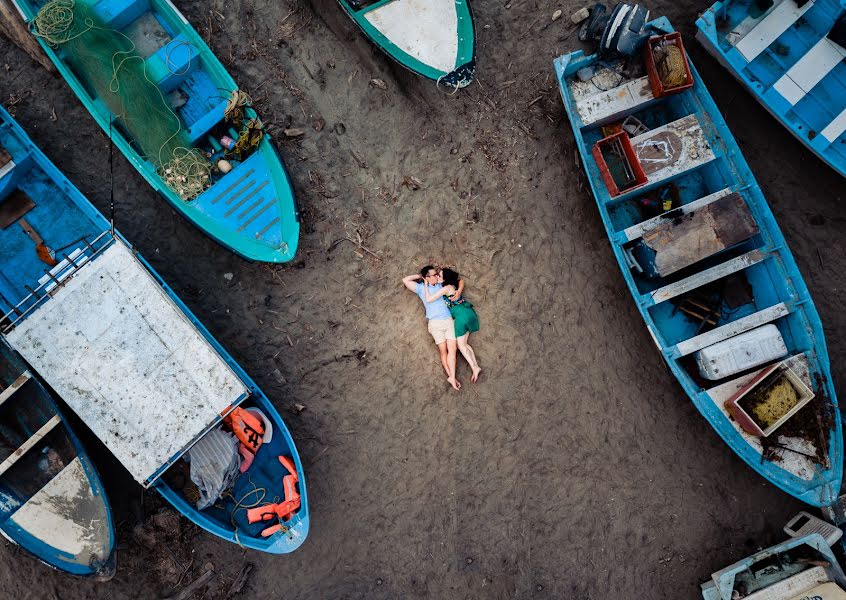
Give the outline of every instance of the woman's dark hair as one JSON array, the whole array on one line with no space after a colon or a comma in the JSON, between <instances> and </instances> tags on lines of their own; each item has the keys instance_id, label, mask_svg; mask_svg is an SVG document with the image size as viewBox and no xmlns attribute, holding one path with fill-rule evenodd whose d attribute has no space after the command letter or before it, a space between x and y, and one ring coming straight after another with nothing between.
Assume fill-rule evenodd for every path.
<instances>
[{"instance_id":1,"label":"woman's dark hair","mask_svg":"<svg viewBox=\"0 0 846 600\"><path fill-rule=\"evenodd\" d=\"M422 267L420 271L420 275L425 278L428 274L429 271L434 269L435 267L431 265L427 265L423 267Z\"/></svg>"},{"instance_id":2,"label":"woman's dark hair","mask_svg":"<svg viewBox=\"0 0 846 600\"><path fill-rule=\"evenodd\" d=\"M448 268L444 268L442 271L443 277L443 284L446 286L451 285L457 288L459 283L459 276L458 272Z\"/></svg>"}]
</instances>

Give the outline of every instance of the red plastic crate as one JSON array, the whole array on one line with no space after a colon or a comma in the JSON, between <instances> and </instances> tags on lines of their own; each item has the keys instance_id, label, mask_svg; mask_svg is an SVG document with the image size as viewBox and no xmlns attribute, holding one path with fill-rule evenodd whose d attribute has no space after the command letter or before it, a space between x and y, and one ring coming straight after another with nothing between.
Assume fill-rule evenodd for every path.
<instances>
[{"instance_id":1,"label":"red plastic crate","mask_svg":"<svg viewBox=\"0 0 846 600\"><path fill-rule=\"evenodd\" d=\"M645 184L648 180L637 157L628 135L625 131L620 131L602 139L595 143L592 149L592 155L598 166L603 179L611 197L617 196ZM622 146L623 152L635 178L635 182L621 191L611 173L602 152L603 146L609 146L618 140Z\"/></svg>"},{"instance_id":2,"label":"red plastic crate","mask_svg":"<svg viewBox=\"0 0 846 600\"><path fill-rule=\"evenodd\" d=\"M680 32L675 32L665 35L651 37L644 46L644 58L651 89L655 98L659 98L686 90L692 87L694 82L693 76L690 69L688 57L684 48L682 38ZM685 82L681 85L670 88L665 88L657 71L653 49L660 44L669 44L677 46L681 52L684 61L685 75Z\"/></svg>"}]
</instances>

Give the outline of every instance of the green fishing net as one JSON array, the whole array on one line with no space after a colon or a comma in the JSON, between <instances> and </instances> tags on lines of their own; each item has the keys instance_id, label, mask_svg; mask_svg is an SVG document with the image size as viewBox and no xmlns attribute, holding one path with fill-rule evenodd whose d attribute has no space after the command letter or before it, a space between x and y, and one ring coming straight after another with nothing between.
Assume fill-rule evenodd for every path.
<instances>
[{"instance_id":1,"label":"green fishing net","mask_svg":"<svg viewBox=\"0 0 846 600\"><path fill-rule=\"evenodd\" d=\"M107 26L86 3L73 0L51 0L39 12L34 22L35 33L41 37L51 46L61 50L62 56L90 93L101 100L115 117L113 125L125 135L138 153L154 164L165 183L184 200L191 200L208 187L210 180L210 163L202 152L193 148L179 119L159 87L149 78L144 58L138 53L132 40L121 32Z\"/></svg>"}]
</instances>

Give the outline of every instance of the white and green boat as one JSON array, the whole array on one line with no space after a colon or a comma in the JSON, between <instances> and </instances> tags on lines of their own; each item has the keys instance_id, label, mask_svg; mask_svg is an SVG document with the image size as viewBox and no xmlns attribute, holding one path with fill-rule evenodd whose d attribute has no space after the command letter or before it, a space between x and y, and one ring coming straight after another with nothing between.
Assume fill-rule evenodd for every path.
<instances>
[{"instance_id":1,"label":"white and green boat","mask_svg":"<svg viewBox=\"0 0 846 600\"><path fill-rule=\"evenodd\" d=\"M394 60L411 71L433 80L450 90L462 88L472 83L475 73L475 35L472 12L468 0L339 0L340 4L368 37Z\"/></svg>"}]
</instances>

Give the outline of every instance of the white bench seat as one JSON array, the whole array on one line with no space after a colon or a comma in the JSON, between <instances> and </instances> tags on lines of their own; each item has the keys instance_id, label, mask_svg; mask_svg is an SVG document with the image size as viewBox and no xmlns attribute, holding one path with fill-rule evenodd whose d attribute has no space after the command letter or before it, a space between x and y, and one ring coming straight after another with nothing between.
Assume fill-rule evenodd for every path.
<instances>
[{"instance_id":1,"label":"white bench seat","mask_svg":"<svg viewBox=\"0 0 846 600\"><path fill-rule=\"evenodd\" d=\"M735 47L748 62L752 62L756 58L802 17L814 5L814 1L810 0L801 8L792 0L784 0L778 4L772 7L769 11L740 41L736 43Z\"/></svg>"},{"instance_id":2,"label":"white bench seat","mask_svg":"<svg viewBox=\"0 0 846 600\"><path fill-rule=\"evenodd\" d=\"M792 105L795 105L807 94L846 57L846 50L826 37L823 37L773 85L774 89Z\"/></svg>"}]
</instances>

